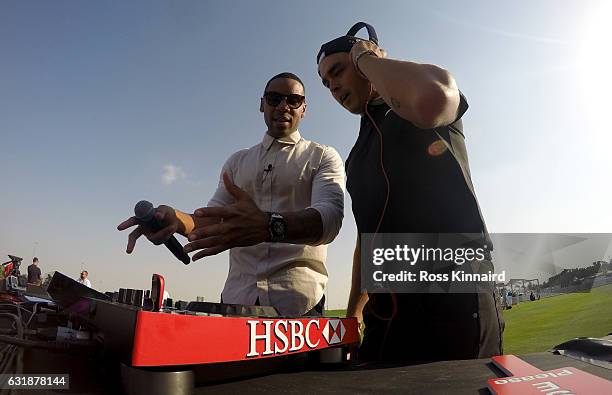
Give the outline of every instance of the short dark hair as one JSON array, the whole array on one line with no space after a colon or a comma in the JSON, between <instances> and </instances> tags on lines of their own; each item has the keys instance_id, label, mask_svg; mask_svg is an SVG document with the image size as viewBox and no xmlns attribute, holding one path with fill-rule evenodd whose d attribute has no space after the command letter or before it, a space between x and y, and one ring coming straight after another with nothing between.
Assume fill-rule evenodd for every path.
<instances>
[{"instance_id":1,"label":"short dark hair","mask_svg":"<svg viewBox=\"0 0 612 395\"><path fill-rule=\"evenodd\" d=\"M38 258L36 257L34 257L33 260L33 262L38 262Z\"/></svg>"},{"instance_id":2,"label":"short dark hair","mask_svg":"<svg viewBox=\"0 0 612 395\"><path fill-rule=\"evenodd\" d=\"M305 88L304 84L298 76L292 73L288 72L283 72L272 77L267 83L264 89L265 93L269 85L273 80L281 78L292 79L298 82L299 82L303 89L305 95Z\"/></svg>"}]
</instances>

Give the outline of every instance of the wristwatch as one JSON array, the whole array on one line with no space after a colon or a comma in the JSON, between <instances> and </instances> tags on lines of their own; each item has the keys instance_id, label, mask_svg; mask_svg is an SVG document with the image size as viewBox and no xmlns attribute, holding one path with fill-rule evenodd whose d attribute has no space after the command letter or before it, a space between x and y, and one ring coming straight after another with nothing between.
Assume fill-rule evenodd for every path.
<instances>
[{"instance_id":1,"label":"wristwatch","mask_svg":"<svg viewBox=\"0 0 612 395\"><path fill-rule=\"evenodd\" d=\"M269 218L268 228L270 235L270 242L278 242L282 241L286 238L287 226L287 222L281 214L277 213L272 213L268 212Z\"/></svg>"}]
</instances>

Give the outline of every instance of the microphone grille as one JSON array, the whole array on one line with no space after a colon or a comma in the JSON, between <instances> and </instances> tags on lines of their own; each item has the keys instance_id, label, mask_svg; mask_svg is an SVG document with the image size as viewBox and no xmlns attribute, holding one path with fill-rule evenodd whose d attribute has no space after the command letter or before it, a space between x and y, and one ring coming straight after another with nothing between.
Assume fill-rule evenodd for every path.
<instances>
[{"instance_id":1,"label":"microphone grille","mask_svg":"<svg viewBox=\"0 0 612 395\"><path fill-rule=\"evenodd\" d=\"M153 216L154 212L154 208L151 202L145 200L141 200L135 205L134 212L136 218L140 220L146 221L150 220Z\"/></svg>"}]
</instances>

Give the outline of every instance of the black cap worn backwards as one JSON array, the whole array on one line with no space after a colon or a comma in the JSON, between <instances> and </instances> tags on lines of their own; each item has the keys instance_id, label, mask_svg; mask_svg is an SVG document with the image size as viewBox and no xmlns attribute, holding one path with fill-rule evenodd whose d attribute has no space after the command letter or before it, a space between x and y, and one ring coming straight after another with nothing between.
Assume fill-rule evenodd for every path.
<instances>
[{"instance_id":1,"label":"black cap worn backwards","mask_svg":"<svg viewBox=\"0 0 612 395\"><path fill-rule=\"evenodd\" d=\"M371 41L378 45L378 39L375 31L373 27L367 23L363 22L358 22L350 28L346 35L332 40L322 45L317 57L317 65L321 62L324 57L335 53L344 52L349 52L355 43L364 39L354 36L358 31L365 27L368 33L369 41Z\"/></svg>"}]
</instances>

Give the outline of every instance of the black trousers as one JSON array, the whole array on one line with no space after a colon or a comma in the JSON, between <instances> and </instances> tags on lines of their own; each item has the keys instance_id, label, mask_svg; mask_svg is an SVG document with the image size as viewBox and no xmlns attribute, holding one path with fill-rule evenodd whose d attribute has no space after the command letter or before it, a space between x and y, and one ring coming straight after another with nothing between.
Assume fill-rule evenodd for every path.
<instances>
[{"instance_id":1,"label":"black trousers","mask_svg":"<svg viewBox=\"0 0 612 395\"><path fill-rule=\"evenodd\" d=\"M309 317L308 316L320 317L324 315L325 298L325 294L321 299L310 311L306 312L303 316ZM260 304L259 299L258 297L254 305L259 306ZM223 300L221 295L221 303L223 303Z\"/></svg>"},{"instance_id":2,"label":"black trousers","mask_svg":"<svg viewBox=\"0 0 612 395\"><path fill-rule=\"evenodd\" d=\"M325 296L324 294L323 296L319 302L309 311L302 315L305 317L309 317L311 316L315 317L319 317L323 316L324 312ZM259 299L257 299L255 305L259 305Z\"/></svg>"},{"instance_id":3,"label":"black trousers","mask_svg":"<svg viewBox=\"0 0 612 395\"><path fill-rule=\"evenodd\" d=\"M365 327L364 337L359 352L360 359L367 360L426 362L442 360L485 358L503 353L502 340L504 322L494 294L490 293L452 294L372 294L363 311Z\"/></svg>"}]
</instances>

